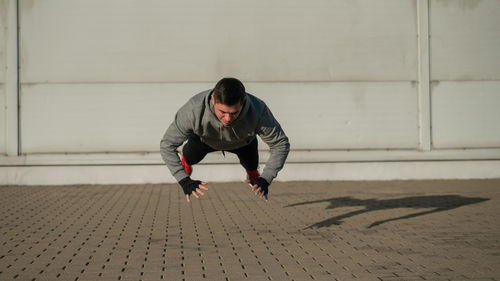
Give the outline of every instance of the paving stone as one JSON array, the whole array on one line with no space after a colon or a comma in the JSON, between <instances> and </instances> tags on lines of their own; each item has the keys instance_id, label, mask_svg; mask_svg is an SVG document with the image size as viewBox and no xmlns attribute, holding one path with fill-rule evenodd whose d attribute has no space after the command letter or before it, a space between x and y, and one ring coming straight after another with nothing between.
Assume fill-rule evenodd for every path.
<instances>
[{"instance_id":1,"label":"paving stone","mask_svg":"<svg viewBox=\"0 0 500 281\"><path fill-rule=\"evenodd\" d=\"M256 280L500 280L500 180L461 180L455 181L328 182L276 182L271 186L269 203L257 199L243 183L211 183L207 195L188 204L180 188L175 184L145 185L71 186L0 186L0 280Z\"/></svg>"}]
</instances>

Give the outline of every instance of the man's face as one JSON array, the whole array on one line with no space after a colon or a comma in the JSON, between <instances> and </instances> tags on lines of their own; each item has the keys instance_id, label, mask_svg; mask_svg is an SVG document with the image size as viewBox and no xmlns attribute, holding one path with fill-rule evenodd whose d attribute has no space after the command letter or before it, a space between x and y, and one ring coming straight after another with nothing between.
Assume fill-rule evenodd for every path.
<instances>
[{"instance_id":1,"label":"man's face","mask_svg":"<svg viewBox=\"0 0 500 281\"><path fill-rule=\"evenodd\" d=\"M242 107L243 106L239 103L234 105L225 105L220 103L216 103L213 96L212 97L212 102L214 106L215 113L217 117L224 125L228 125L238 117L241 111Z\"/></svg>"}]
</instances>

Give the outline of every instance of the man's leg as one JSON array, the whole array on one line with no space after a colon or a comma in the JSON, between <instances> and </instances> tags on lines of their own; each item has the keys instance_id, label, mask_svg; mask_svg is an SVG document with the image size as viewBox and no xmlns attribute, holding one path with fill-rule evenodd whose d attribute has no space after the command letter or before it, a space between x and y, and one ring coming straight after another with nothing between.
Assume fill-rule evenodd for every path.
<instances>
[{"instance_id":1,"label":"man's leg","mask_svg":"<svg viewBox=\"0 0 500 281\"><path fill-rule=\"evenodd\" d=\"M246 146L228 152L235 153L238 157L241 164L247 171L249 179L257 178L260 176L257 169L259 161L258 146L258 142L256 137L251 143Z\"/></svg>"},{"instance_id":2,"label":"man's leg","mask_svg":"<svg viewBox=\"0 0 500 281\"><path fill-rule=\"evenodd\" d=\"M183 157L185 161L188 165L193 165L199 163L206 155L207 154L216 150L205 144L201 142L201 140L197 137L190 137L187 142L184 146L182 150Z\"/></svg>"}]
</instances>

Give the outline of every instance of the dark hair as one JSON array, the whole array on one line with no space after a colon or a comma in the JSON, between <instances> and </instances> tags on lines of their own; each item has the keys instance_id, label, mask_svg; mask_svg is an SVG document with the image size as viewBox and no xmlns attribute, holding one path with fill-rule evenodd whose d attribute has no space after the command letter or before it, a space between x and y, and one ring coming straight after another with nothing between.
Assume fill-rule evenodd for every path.
<instances>
[{"instance_id":1,"label":"dark hair","mask_svg":"<svg viewBox=\"0 0 500 281\"><path fill-rule=\"evenodd\" d=\"M243 104L246 96L245 88L241 81L235 78L224 78L218 81L213 90L213 95L216 103L227 105Z\"/></svg>"}]
</instances>

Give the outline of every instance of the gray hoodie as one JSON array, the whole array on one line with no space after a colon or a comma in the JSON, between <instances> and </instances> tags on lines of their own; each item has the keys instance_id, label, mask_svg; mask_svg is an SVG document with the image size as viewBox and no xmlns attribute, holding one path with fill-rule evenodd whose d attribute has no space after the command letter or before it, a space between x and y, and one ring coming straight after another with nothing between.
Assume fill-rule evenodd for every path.
<instances>
[{"instance_id":1,"label":"gray hoodie","mask_svg":"<svg viewBox=\"0 0 500 281\"><path fill-rule=\"evenodd\" d=\"M237 119L226 125L219 121L215 113L211 98L211 90L207 90L194 96L184 105L178 111L173 122L168 128L161 141L160 146L161 156L174 177L178 181L188 177L181 163L178 153L178 148L191 136L196 135L200 137L201 141L216 150L233 150L247 145L258 135L270 147L270 156L261 175L267 182L271 183L283 166L289 152L289 141L280 125L264 102L256 97L248 93L240 114Z\"/></svg>"}]
</instances>

